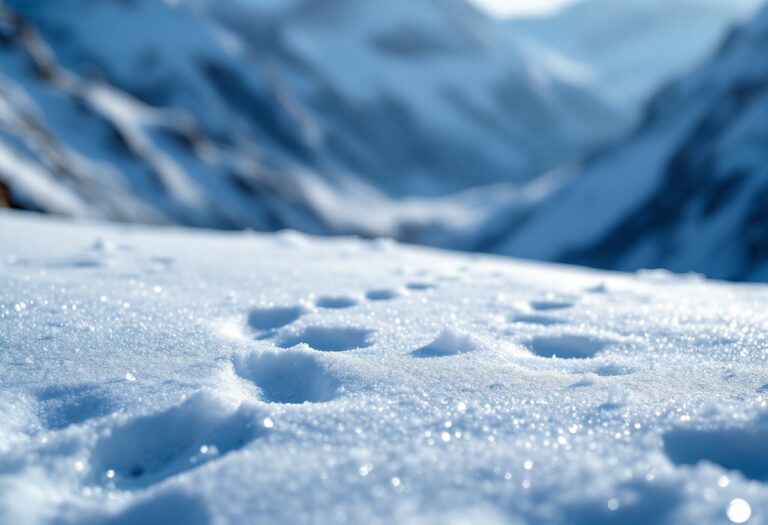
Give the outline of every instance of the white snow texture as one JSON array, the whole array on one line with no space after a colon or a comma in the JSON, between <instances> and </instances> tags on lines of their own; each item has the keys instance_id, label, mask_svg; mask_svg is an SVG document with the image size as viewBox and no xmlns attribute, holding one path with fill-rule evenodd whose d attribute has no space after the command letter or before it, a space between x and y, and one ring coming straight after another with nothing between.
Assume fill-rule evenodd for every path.
<instances>
[{"instance_id":1,"label":"white snow texture","mask_svg":"<svg viewBox=\"0 0 768 525\"><path fill-rule=\"evenodd\" d=\"M299 234L218 233L64 222L4 211L0 216L0 517L2 524L225 524L278 523L667 524L767 523L768 503L766 327L768 295L762 285L729 285L659 272L625 275L406 247L389 242L344 238L319 240Z\"/></svg>"}]
</instances>

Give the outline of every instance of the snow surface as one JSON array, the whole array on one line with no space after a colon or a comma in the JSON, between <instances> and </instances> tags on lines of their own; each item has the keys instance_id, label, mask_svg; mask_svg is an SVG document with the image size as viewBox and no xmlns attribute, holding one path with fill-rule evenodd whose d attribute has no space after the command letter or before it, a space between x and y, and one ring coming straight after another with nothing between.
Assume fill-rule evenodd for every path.
<instances>
[{"instance_id":1,"label":"snow surface","mask_svg":"<svg viewBox=\"0 0 768 525\"><path fill-rule=\"evenodd\" d=\"M523 524L766 523L768 506L766 325L768 296L763 285L732 285L658 272L620 274L407 247L383 240L317 239L299 234L216 233L60 221L3 211L0 226L0 522L12 524L443 523Z\"/></svg>"}]
</instances>

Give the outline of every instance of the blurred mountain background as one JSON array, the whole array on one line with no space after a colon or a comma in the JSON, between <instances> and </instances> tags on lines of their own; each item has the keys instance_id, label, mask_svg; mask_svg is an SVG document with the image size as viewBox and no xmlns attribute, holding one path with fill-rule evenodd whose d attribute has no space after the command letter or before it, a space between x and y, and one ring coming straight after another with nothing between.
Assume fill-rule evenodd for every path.
<instances>
[{"instance_id":1,"label":"blurred mountain background","mask_svg":"<svg viewBox=\"0 0 768 525\"><path fill-rule=\"evenodd\" d=\"M591 89L605 99L635 117L643 110L647 100L669 80L685 73L712 53L735 21L741 20L754 13L761 0L585 0L566 5L559 11L543 16L517 16L507 21L514 33L569 60L582 71L583 78L590 82Z\"/></svg>"},{"instance_id":2,"label":"blurred mountain background","mask_svg":"<svg viewBox=\"0 0 768 525\"><path fill-rule=\"evenodd\" d=\"M57 0L6 0L0 3L0 204L53 214L130 222L269 231L290 228L322 235L388 236L408 242L621 269L661 267L732 279L768 279L768 222L763 218L767 193L768 17L756 0L582 0L537 16L498 17L464 0Z\"/></svg>"},{"instance_id":3,"label":"blurred mountain background","mask_svg":"<svg viewBox=\"0 0 768 525\"><path fill-rule=\"evenodd\" d=\"M540 201L508 234L495 251L543 259L570 262L621 270L660 267L682 272L694 270L715 278L768 281L768 58L768 10L763 10L752 22L730 33L708 61L663 89L645 109L641 124L622 140L563 173L559 187Z\"/></svg>"}]
</instances>

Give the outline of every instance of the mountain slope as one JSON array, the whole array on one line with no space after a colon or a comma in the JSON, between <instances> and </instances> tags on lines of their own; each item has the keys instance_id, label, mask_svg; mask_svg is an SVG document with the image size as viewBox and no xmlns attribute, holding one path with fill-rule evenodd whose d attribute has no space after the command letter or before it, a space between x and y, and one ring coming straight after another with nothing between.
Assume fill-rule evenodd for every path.
<instances>
[{"instance_id":1,"label":"mountain slope","mask_svg":"<svg viewBox=\"0 0 768 525\"><path fill-rule=\"evenodd\" d=\"M412 225L413 213L397 201L404 196L436 197L490 183L524 181L543 168L586 149L614 131L620 119L607 107L576 85L526 61L491 20L460 1L357 2L330 0L285 3L136 0L66 0L59 2L12 0L3 5L2 77L8 103L0 144L5 159L0 168L0 183L12 204L31 209L122 220L270 230L288 227L316 233L390 234L421 227ZM418 217L426 225L443 219Z\"/></svg>"},{"instance_id":2,"label":"mountain slope","mask_svg":"<svg viewBox=\"0 0 768 525\"><path fill-rule=\"evenodd\" d=\"M643 124L631 137L569 173L563 187L545 200L512 229L506 241L494 248L502 252L553 260L563 260L619 269L663 267L681 271L698 271L717 278L757 280L768 279L768 246L765 234L768 229L765 213L768 195L768 75L768 9L748 25L736 32L707 64L661 93L649 108Z\"/></svg>"},{"instance_id":3,"label":"mountain slope","mask_svg":"<svg viewBox=\"0 0 768 525\"><path fill-rule=\"evenodd\" d=\"M578 67L584 77L591 79L596 90L621 107L637 114L649 97L665 83L695 67L708 56L732 25L754 13L762 0L623 0L619 2L611 0L581 0L549 16L510 19L508 23L516 35L523 35L548 50L554 50L573 62L572 67Z\"/></svg>"},{"instance_id":4,"label":"mountain slope","mask_svg":"<svg viewBox=\"0 0 768 525\"><path fill-rule=\"evenodd\" d=\"M168 222L221 227L243 226L266 227L299 220L304 213L313 217L304 224L321 224L292 177L282 175L292 167L276 146L264 154L259 141L251 134L231 134L229 142L216 134L225 123L205 121L206 115L192 115L171 107L153 106L104 80L104 72L96 65L77 69L64 67L32 25L14 11L3 9L3 44L1 52L4 100L2 149L6 156L0 170L12 203L22 207L72 215L83 215L129 221ZM200 52L217 53L193 18L174 13L174 21L188 22L188 40L199 46ZM144 2L146 19L160 24L167 7L160 3ZM109 35L109 24L95 24L92 33ZM126 65L127 57L116 55L115 64ZM181 79L169 74L169 88ZM122 49L104 42L101 48ZM213 109L209 99L200 108ZM183 59L173 62L183 69ZM34 2L24 6L33 10ZM66 28L58 28L66 36Z\"/></svg>"},{"instance_id":5,"label":"mountain slope","mask_svg":"<svg viewBox=\"0 0 768 525\"><path fill-rule=\"evenodd\" d=\"M364 166L366 172L392 181L391 160L398 162L400 193L427 194L445 191L429 187L429 173L436 173L442 187L467 188L467 180L477 183L520 180L536 174L542 166L557 164L614 133L623 123L610 108L576 84L530 59L513 44L498 24L461 0L433 0L377 2L359 2L347 0L307 0L290 4L281 10L257 10L244 1L211 2L208 12L259 49L277 50L263 59L281 55L281 62L269 61L273 71L285 72L285 62L302 65L282 75L313 111L320 115L330 133L366 138L368 143L355 143L358 152L378 160ZM402 151L396 130L415 126L415 151ZM425 138L436 135L446 141L445 146L423 143ZM418 171L408 169L410 155L418 156ZM476 156L479 150L495 162ZM453 178L465 181L461 185L451 184ZM391 162L378 161L382 154Z\"/></svg>"}]
</instances>

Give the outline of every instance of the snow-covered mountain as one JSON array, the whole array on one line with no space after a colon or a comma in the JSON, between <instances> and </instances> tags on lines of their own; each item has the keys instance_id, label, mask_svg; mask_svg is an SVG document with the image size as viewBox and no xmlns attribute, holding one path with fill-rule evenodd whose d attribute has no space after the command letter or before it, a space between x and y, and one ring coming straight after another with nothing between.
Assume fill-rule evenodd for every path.
<instances>
[{"instance_id":1,"label":"snow-covered mountain","mask_svg":"<svg viewBox=\"0 0 768 525\"><path fill-rule=\"evenodd\" d=\"M754 13L763 0L580 0L551 15L525 18L512 18L508 23L516 35L523 35L531 40L534 48L543 48L544 52L554 52L567 60L575 71L581 71L583 79L591 79L596 90L620 107L637 114L649 97L666 82L697 65L712 52L732 25Z\"/></svg>"},{"instance_id":2,"label":"snow-covered mountain","mask_svg":"<svg viewBox=\"0 0 768 525\"><path fill-rule=\"evenodd\" d=\"M484 184L524 180L608 137L621 123L614 111L565 77L532 62L512 44L497 22L459 0L409 0L366 2L345 0L261 1L65 0L59 1L7 0L2 9L0 148L0 182L6 200L20 207L58 213L132 221L264 229L290 227L314 233L399 234L436 221L433 215L414 217L413 206L395 200L404 196L435 197Z\"/></svg>"},{"instance_id":3,"label":"snow-covered mountain","mask_svg":"<svg viewBox=\"0 0 768 525\"><path fill-rule=\"evenodd\" d=\"M270 66L273 71L286 71L286 61L294 66L283 75L289 86L321 118L328 133L357 137L355 150L374 161L359 168L374 176L379 173L398 194L432 195L485 183L519 180L538 175L537 167L562 161L612 135L622 123L614 111L564 73L534 61L512 43L501 25L462 0L389 0L385 2L361 2L353 0L306 0L286 4L280 9L259 10L243 0L208 2L208 12L257 49L272 49ZM406 152L396 131L411 128ZM418 167L415 171L407 167L413 157ZM398 176L393 178L393 160ZM260 24L265 30L253 31ZM303 68L294 67L301 60Z\"/></svg>"},{"instance_id":4,"label":"snow-covered mountain","mask_svg":"<svg viewBox=\"0 0 768 525\"><path fill-rule=\"evenodd\" d=\"M562 260L618 269L661 267L682 271L698 271L717 278L763 280L768 276L768 73L768 9L761 12L754 21L734 33L711 60L689 76L668 87L652 102L641 126L628 139L562 176L563 185L510 228L506 240L488 249L549 260Z\"/></svg>"}]
</instances>

